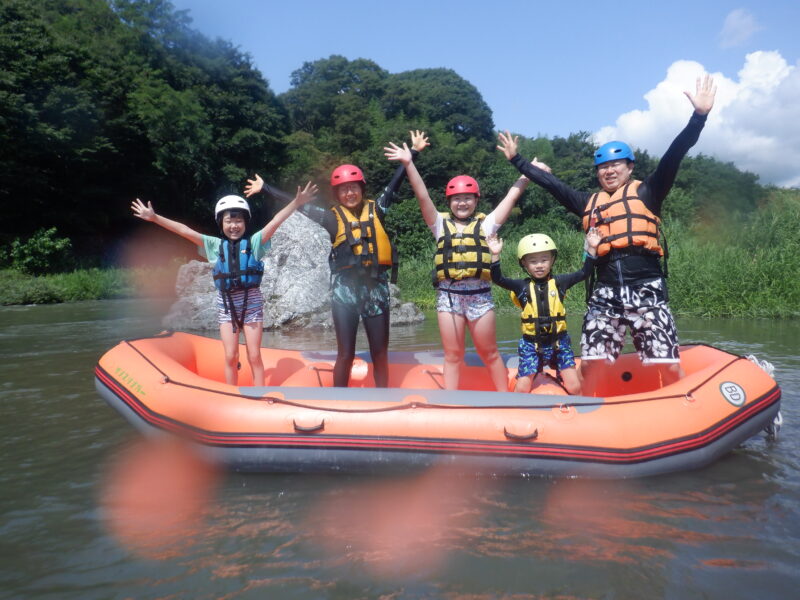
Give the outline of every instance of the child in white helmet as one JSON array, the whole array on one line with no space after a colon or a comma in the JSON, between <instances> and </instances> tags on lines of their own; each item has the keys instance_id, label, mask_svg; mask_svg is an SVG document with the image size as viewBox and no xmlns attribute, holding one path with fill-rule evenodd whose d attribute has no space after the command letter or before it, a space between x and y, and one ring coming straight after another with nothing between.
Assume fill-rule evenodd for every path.
<instances>
[{"instance_id":1,"label":"child in white helmet","mask_svg":"<svg viewBox=\"0 0 800 600\"><path fill-rule=\"evenodd\" d=\"M225 356L225 382L232 385L238 384L239 346L239 332L243 332L254 386L264 386L264 369L260 351L263 328L263 297L260 290L263 267L262 258L271 245L270 239L276 230L296 209L310 201L317 192L317 187L309 182L303 190L298 186L295 198L276 214L269 223L248 238L244 236L251 216L249 205L245 199L232 195L221 198L215 205L215 219L224 238L204 235L181 223L156 214L150 201L146 205L137 198L131 206L135 216L154 223L194 243L200 255L214 263L214 281L217 292L218 318Z\"/></svg>"},{"instance_id":2,"label":"child in white helmet","mask_svg":"<svg viewBox=\"0 0 800 600\"><path fill-rule=\"evenodd\" d=\"M546 366L553 366L561 377L564 387L570 395L580 394L581 385L566 325L566 312L564 306L564 297L569 288L588 277L593 269L600 237L595 229L591 229L586 236L587 257L581 270L569 274L552 275L551 270L557 256L557 247L551 238L544 234L531 234L522 238L518 244L517 255L520 265L530 277L522 279L510 279L503 276L499 260L504 242L494 234L487 236L487 243L492 254L491 274L492 282L511 291L512 300L522 309L521 318L522 335L518 345L519 363L515 392L527 393L531 391L535 376Z\"/></svg>"}]
</instances>

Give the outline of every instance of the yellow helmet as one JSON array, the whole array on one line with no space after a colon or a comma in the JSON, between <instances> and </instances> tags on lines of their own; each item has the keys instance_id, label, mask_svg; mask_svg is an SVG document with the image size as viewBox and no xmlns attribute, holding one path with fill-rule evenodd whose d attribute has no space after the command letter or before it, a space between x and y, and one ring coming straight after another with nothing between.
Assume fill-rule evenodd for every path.
<instances>
[{"instance_id":1,"label":"yellow helmet","mask_svg":"<svg viewBox=\"0 0 800 600\"><path fill-rule=\"evenodd\" d=\"M524 236L518 243L517 254L519 260L525 255L538 252L549 251L557 253L557 247L553 240L548 235L536 233Z\"/></svg>"}]
</instances>

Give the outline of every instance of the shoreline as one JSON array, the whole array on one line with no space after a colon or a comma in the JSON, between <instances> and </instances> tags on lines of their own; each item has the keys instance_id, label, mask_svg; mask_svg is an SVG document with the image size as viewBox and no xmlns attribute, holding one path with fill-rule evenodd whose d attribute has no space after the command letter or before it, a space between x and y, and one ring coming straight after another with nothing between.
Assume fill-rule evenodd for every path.
<instances>
[{"instance_id":1,"label":"shoreline","mask_svg":"<svg viewBox=\"0 0 800 600\"><path fill-rule=\"evenodd\" d=\"M104 269L96 268L76 270L68 273L34 276L7 269L0 271L0 306L18 306L68 303L92 300L133 299L144 297L163 300L175 296L174 287L175 266L143 269L113 267ZM734 304L729 297L723 305L715 306L704 304L695 310L687 310L687 301L694 301L696 297L682 300L675 290L681 289L684 283L677 274L668 279L671 293L670 306L675 317L716 318L787 319L792 320L800 318L799 303L772 303L767 310L756 297L741 293ZM422 312L435 309L435 295L429 279L426 261L409 260L410 266L401 267L399 283L403 301L414 303ZM579 315L585 311L584 289L580 284L567 293L566 304L568 314ZM505 291L495 286L493 290L497 313L505 316L518 314L519 310L513 305ZM148 283L156 281L151 293L144 294L138 293ZM714 286L709 282L709 295Z\"/></svg>"}]
</instances>

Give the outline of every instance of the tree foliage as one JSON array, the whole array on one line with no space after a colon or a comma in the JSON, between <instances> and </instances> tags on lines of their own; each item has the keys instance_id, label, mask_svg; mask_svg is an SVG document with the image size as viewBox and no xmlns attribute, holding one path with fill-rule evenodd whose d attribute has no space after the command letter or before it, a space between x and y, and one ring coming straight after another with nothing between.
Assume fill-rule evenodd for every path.
<instances>
[{"instance_id":1,"label":"tree foliage","mask_svg":"<svg viewBox=\"0 0 800 600\"><path fill-rule=\"evenodd\" d=\"M0 61L4 66L0 82L0 101L4 108L0 124L0 199L3 223L27 222L28 232L40 226L54 226L71 235L109 233L129 225L129 200L138 195L159 201L163 210L189 220L206 219L208 208L219 192L240 188L243 176L257 167L280 168L284 159L283 137L289 132L285 110L246 56L224 41L211 41L189 28L189 19L165 0L117 0L109 4L100 0L11 0L0 6ZM20 220L33 212L37 219Z\"/></svg>"},{"instance_id":2,"label":"tree foliage","mask_svg":"<svg viewBox=\"0 0 800 600\"><path fill-rule=\"evenodd\" d=\"M457 142L465 142L471 139L487 142L491 147L494 142L494 127L491 111L476 88L450 69L439 69L418 69L398 74L389 78L383 102L384 109L389 118L403 117L410 122L440 123L445 131L453 135Z\"/></svg>"},{"instance_id":3,"label":"tree foliage","mask_svg":"<svg viewBox=\"0 0 800 600\"><path fill-rule=\"evenodd\" d=\"M478 178L482 191L481 210L488 211L501 200L519 174L496 149L493 115L477 89L451 69L418 69L392 74L370 59L333 56L305 63L292 74L290 90L277 97L246 55L225 40L211 40L192 29L189 17L166 0L9 0L0 4L0 236L5 242L56 226L61 235L84 240L74 248L98 255L109 239L133 227L129 206L133 197L153 200L162 213L197 226L209 222L210 207L219 195L241 191L244 179L256 172L289 190L309 177L324 185L332 168L346 161L360 165L366 174L369 196L379 195L397 167L382 155L386 142L404 143L410 129L425 129L432 142L416 162L435 202L444 210L444 186L453 175L468 174ZM720 215L749 215L762 204L767 193L754 175L703 155L685 159L664 209L664 218L677 226L698 226ZM596 189L590 133L581 130L566 137L520 137L520 154L545 161L559 178L578 190ZM577 229L579 222L540 188L531 185L506 225L507 233ZM407 184L388 219L404 255L429 253L431 238ZM637 150L635 177L642 178L653 171L659 158Z\"/></svg>"}]
</instances>

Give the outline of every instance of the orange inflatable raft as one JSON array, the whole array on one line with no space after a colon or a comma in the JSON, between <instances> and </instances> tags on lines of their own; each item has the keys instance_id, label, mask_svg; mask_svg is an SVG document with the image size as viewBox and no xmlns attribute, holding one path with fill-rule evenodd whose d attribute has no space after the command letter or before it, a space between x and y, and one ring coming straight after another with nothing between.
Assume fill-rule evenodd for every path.
<instances>
[{"instance_id":1,"label":"orange inflatable raft","mask_svg":"<svg viewBox=\"0 0 800 600\"><path fill-rule=\"evenodd\" d=\"M646 476L705 466L764 429L770 431L779 417L781 391L768 372L751 360L705 345L683 346L680 351L686 378L662 388L652 369L643 368L635 355L626 354L608 368L598 397L568 396L552 378L540 375L532 394L493 392L486 371L476 357L470 357L462 378L471 388L451 392L441 389L441 356L434 353L391 353L390 389L374 389L370 363L357 357L350 388L331 387L333 354L262 348L267 386L248 386L249 368L240 370L240 387L224 384L222 346L218 340L184 333L165 333L153 337L123 341L102 356L96 368L96 386L103 398L141 432L169 431L195 441L210 459L235 470L277 472L376 472L444 464L473 473L619 478Z\"/></svg>"}]
</instances>

